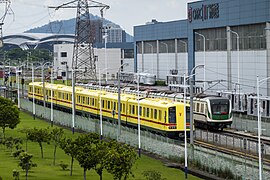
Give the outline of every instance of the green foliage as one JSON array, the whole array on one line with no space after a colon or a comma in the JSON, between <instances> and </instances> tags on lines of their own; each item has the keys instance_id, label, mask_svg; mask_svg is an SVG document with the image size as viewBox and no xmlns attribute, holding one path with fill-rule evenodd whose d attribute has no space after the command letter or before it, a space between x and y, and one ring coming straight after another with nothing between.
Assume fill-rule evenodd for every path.
<instances>
[{"instance_id":1,"label":"green foliage","mask_svg":"<svg viewBox=\"0 0 270 180\"><path fill-rule=\"evenodd\" d=\"M99 141L96 145L98 150L95 155L98 161L95 167L95 170L100 177L100 179L102 179L103 173L103 171L107 162L107 161L104 155L105 154L107 153L109 149L108 144L107 142L103 141Z\"/></svg>"},{"instance_id":2,"label":"green foliage","mask_svg":"<svg viewBox=\"0 0 270 180\"><path fill-rule=\"evenodd\" d=\"M19 111L17 107L9 100L6 100L2 98L0 98L0 126L2 129L4 137L5 139L5 129L7 128L14 129L20 122L19 115Z\"/></svg>"},{"instance_id":3,"label":"green foliage","mask_svg":"<svg viewBox=\"0 0 270 180\"><path fill-rule=\"evenodd\" d=\"M13 175L14 180L19 180L20 178L20 172L18 170L14 169L12 172L12 177Z\"/></svg>"},{"instance_id":4,"label":"green foliage","mask_svg":"<svg viewBox=\"0 0 270 180\"><path fill-rule=\"evenodd\" d=\"M0 96L0 104L3 105L7 106L11 106L15 105L14 102L13 102L9 99L4 98Z\"/></svg>"},{"instance_id":5,"label":"green foliage","mask_svg":"<svg viewBox=\"0 0 270 180\"><path fill-rule=\"evenodd\" d=\"M31 168L36 167L37 167L37 164L33 163L31 159L32 159L33 155L31 154L26 153L28 152L22 152L19 157L19 161L18 165L22 168L22 170L26 171L26 177L28 177L28 173Z\"/></svg>"},{"instance_id":6,"label":"green foliage","mask_svg":"<svg viewBox=\"0 0 270 180\"><path fill-rule=\"evenodd\" d=\"M34 129L29 129L27 135L27 139L31 140L29 141L37 142L39 145L41 150L41 154L42 160L44 156L43 153L43 147L42 143L44 142L45 143L50 144L51 135L49 129L49 128L42 129L32 128Z\"/></svg>"},{"instance_id":7,"label":"green foliage","mask_svg":"<svg viewBox=\"0 0 270 180\"><path fill-rule=\"evenodd\" d=\"M62 170L66 171L64 170L67 170L68 164L67 164L62 161L61 161L59 165L62 169Z\"/></svg>"},{"instance_id":8,"label":"green foliage","mask_svg":"<svg viewBox=\"0 0 270 180\"><path fill-rule=\"evenodd\" d=\"M121 180L122 178L125 180L130 176L128 175L133 175L131 169L133 165L137 159L138 158L136 152L131 148L127 145L123 145L118 143L114 141L113 141L109 143L109 145L110 149L109 149L104 158L105 158L107 162L105 166L106 170L113 175L114 179L118 179Z\"/></svg>"},{"instance_id":9,"label":"green foliage","mask_svg":"<svg viewBox=\"0 0 270 180\"><path fill-rule=\"evenodd\" d=\"M79 136L76 140L77 148L77 153L75 157L78 161L80 165L84 170L84 179L86 179L86 171L96 167L96 166L98 162L98 158L96 158L97 151L100 150L97 148L97 144L99 141L99 135L95 133L90 133L88 134Z\"/></svg>"},{"instance_id":10,"label":"green foliage","mask_svg":"<svg viewBox=\"0 0 270 180\"><path fill-rule=\"evenodd\" d=\"M64 134L64 130L61 128L54 128L51 133L51 139L54 145L54 154L53 165L55 165L56 155L56 150L59 145L60 147L60 144Z\"/></svg>"},{"instance_id":11,"label":"green foliage","mask_svg":"<svg viewBox=\"0 0 270 180\"><path fill-rule=\"evenodd\" d=\"M147 180L166 180L166 178L162 178L161 173L157 171L153 170L147 170L149 171L145 171L142 173L143 175L146 179Z\"/></svg>"},{"instance_id":12,"label":"green foliage","mask_svg":"<svg viewBox=\"0 0 270 180\"><path fill-rule=\"evenodd\" d=\"M76 140L69 139L65 139L65 138L61 140L60 147L65 153L66 154L70 156L71 156L70 172L70 176L72 176L73 169L74 157L76 156L77 152L77 147Z\"/></svg>"}]
</instances>

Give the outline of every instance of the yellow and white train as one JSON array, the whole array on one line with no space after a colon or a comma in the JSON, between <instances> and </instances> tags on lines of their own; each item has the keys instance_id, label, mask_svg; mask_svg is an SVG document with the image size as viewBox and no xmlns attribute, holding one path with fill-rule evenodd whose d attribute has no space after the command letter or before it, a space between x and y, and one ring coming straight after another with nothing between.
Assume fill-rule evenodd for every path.
<instances>
[{"instance_id":1,"label":"yellow and white train","mask_svg":"<svg viewBox=\"0 0 270 180\"><path fill-rule=\"evenodd\" d=\"M185 106L186 108L186 129L189 133L190 127L190 109L188 104L185 105L180 102L174 102L171 100L164 100L155 98L140 98L139 102L140 106L140 122L142 128L151 131L171 137L183 136L184 132L184 120ZM114 93L96 90L91 90L80 87L75 87L76 114L90 116L94 118L98 118L100 114L100 102L102 109L102 118L111 121L115 121L118 117L118 94ZM63 85L45 83L45 102L46 106L50 106L52 100L53 101L54 107L64 111L71 112L72 106L72 87ZM138 101L137 96L128 94L121 94L121 124L124 125L137 127L138 119ZM42 104L44 99L43 88L43 82L35 82L29 84L28 97L32 102L34 95L35 103Z\"/></svg>"}]
</instances>

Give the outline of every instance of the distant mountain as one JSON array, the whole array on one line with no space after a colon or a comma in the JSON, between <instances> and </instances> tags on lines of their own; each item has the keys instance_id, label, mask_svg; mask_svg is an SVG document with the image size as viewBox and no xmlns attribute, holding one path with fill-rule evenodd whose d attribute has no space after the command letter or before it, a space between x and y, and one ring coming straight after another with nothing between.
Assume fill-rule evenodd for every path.
<instances>
[{"instance_id":1,"label":"distant mountain","mask_svg":"<svg viewBox=\"0 0 270 180\"><path fill-rule=\"evenodd\" d=\"M67 20L55 21L51 22L40 27L38 27L25 31L25 33L40 33L63 34L75 34L75 26L76 18L74 18ZM131 34L126 33L126 41L129 42L133 42L133 36L129 35ZM120 25L114 23L106 19L104 19L104 24L112 24L116 26L114 27L120 27ZM100 19L100 17L92 14L90 12L90 19L95 20Z\"/></svg>"}]
</instances>

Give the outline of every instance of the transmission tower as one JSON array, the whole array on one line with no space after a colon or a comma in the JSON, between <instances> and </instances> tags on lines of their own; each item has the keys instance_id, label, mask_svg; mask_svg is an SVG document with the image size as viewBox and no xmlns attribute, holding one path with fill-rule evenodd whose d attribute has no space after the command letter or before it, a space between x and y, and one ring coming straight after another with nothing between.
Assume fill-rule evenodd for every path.
<instances>
[{"instance_id":1,"label":"transmission tower","mask_svg":"<svg viewBox=\"0 0 270 180\"><path fill-rule=\"evenodd\" d=\"M94 37L90 21L89 8L100 8L101 17L103 18L103 9L109 9L109 6L95 1L89 0L75 0L70 2L63 4L57 7L48 7L51 8L55 8L56 10L60 8L77 8L77 12L75 30L75 36L73 52L72 68L73 68L75 75L75 81L80 81L85 80L96 79L96 64L94 55L94 51L93 47ZM77 5L74 4L77 3Z\"/></svg>"},{"instance_id":2,"label":"transmission tower","mask_svg":"<svg viewBox=\"0 0 270 180\"><path fill-rule=\"evenodd\" d=\"M0 0L0 4L4 4L5 8L4 6L4 14L1 16L0 21L0 48L3 47L3 30L2 28L4 24L4 20L5 20L7 14L13 14L14 16L14 13L12 9L11 8L11 1L9 0Z\"/></svg>"}]
</instances>

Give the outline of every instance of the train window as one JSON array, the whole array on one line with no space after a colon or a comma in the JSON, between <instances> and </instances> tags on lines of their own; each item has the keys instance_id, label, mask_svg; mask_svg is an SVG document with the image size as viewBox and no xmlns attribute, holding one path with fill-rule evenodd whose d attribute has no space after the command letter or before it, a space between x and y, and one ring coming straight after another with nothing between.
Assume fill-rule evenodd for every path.
<instances>
[{"instance_id":1,"label":"train window","mask_svg":"<svg viewBox=\"0 0 270 180\"><path fill-rule=\"evenodd\" d=\"M222 100L210 100L210 102L212 114L216 115L219 114L228 114L229 112L228 113L229 109L229 102L230 104L229 100L225 100L226 99Z\"/></svg>"},{"instance_id":2,"label":"train window","mask_svg":"<svg viewBox=\"0 0 270 180\"><path fill-rule=\"evenodd\" d=\"M61 98L61 94L62 93L58 92L58 98Z\"/></svg>"},{"instance_id":3,"label":"train window","mask_svg":"<svg viewBox=\"0 0 270 180\"><path fill-rule=\"evenodd\" d=\"M154 119L157 119L157 111L158 110L154 109Z\"/></svg>"},{"instance_id":4,"label":"train window","mask_svg":"<svg viewBox=\"0 0 270 180\"><path fill-rule=\"evenodd\" d=\"M82 100L82 104L85 104L85 97L83 95Z\"/></svg>"},{"instance_id":5,"label":"train window","mask_svg":"<svg viewBox=\"0 0 270 180\"><path fill-rule=\"evenodd\" d=\"M139 110L139 114L141 117L142 113L142 107L140 105Z\"/></svg>"},{"instance_id":6,"label":"train window","mask_svg":"<svg viewBox=\"0 0 270 180\"><path fill-rule=\"evenodd\" d=\"M81 96L78 96L78 102L81 103Z\"/></svg>"},{"instance_id":7,"label":"train window","mask_svg":"<svg viewBox=\"0 0 270 180\"><path fill-rule=\"evenodd\" d=\"M68 100L68 93L66 93L66 100Z\"/></svg>"},{"instance_id":8,"label":"train window","mask_svg":"<svg viewBox=\"0 0 270 180\"><path fill-rule=\"evenodd\" d=\"M170 107L169 110L169 123L176 123L176 107Z\"/></svg>"},{"instance_id":9,"label":"train window","mask_svg":"<svg viewBox=\"0 0 270 180\"><path fill-rule=\"evenodd\" d=\"M201 108L200 112L203 113L204 113L204 104L201 104Z\"/></svg>"},{"instance_id":10,"label":"train window","mask_svg":"<svg viewBox=\"0 0 270 180\"><path fill-rule=\"evenodd\" d=\"M117 106L115 101L114 104L113 109L116 110Z\"/></svg>"},{"instance_id":11,"label":"train window","mask_svg":"<svg viewBox=\"0 0 270 180\"><path fill-rule=\"evenodd\" d=\"M152 120L153 116L153 109L150 109L150 117Z\"/></svg>"},{"instance_id":12,"label":"train window","mask_svg":"<svg viewBox=\"0 0 270 180\"><path fill-rule=\"evenodd\" d=\"M102 100L102 108L104 108L105 102L106 101Z\"/></svg>"},{"instance_id":13,"label":"train window","mask_svg":"<svg viewBox=\"0 0 270 180\"><path fill-rule=\"evenodd\" d=\"M265 109L265 101L263 101L263 109Z\"/></svg>"},{"instance_id":14,"label":"train window","mask_svg":"<svg viewBox=\"0 0 270 180\"><path fill-rule=\"evenodd\" d=\"M94 102L94 98L91 98L91 104L93 107L95 103Z\"/></svg>"},{"instance_id":15,"label":"train window","mask_svg":"<svg viewBox=\"0 0 270 180\"><path fill-rule=\"evenodd\" d=\"M149 117L149 108L147 108L146 111L146 117Z\"/></svg>"},{"instance_id":16,"label":"train window","mask_svg":"<svg viewBox=\"0 0 270 180\"><path fill-rule=\"evenodd\" d=\"M48 96L48 90L46 90L46 96Z\"/></svg>"},{"instance_id":17,"label":"train window","mask_svg":"<svg viewBox=\"0 0 270 180\"><path fill-rule=\"evenodd\" d=\"M32 87L30 87L29 90L29 92L32 92Z\"/></svg>"},{"instance_id":18,"label":"train window","mask_svg":"<svg viewBox=\"0 0 270 180\"><path fill-rule=\"evenodd\" d=\"M129 113L131 113L131 105L129 105Z\"/></svg>"},{"instance_id":19,"label":"train window","mask_svg":"<svg viewBox=\"0 0 270 180\"><path fill-rule=\"evenodd\" d=\"M125 112L125 104L123 104L123 112Z\"/></svg>"},{"instance_id":20,"label":"train window","mask_svg":"<svg viewBox=\"0 0 270 180\"><path fill-rule=\"evenodd\" d=\"M40 94L39 88L38 90L37 88L37 93Z\"/></svg>"},{"instance_id":21,"label":"train window","mask_svg":"<svg viewBox=\"0 0 270 180\"><path fill-rule=\"evenodd\" d=\"M107 109L110 109L111 108L110 104L111 106L111 102L109 101L107 101Z\"/></svg>"},{"instance_id":22,"label":"train window","mask_svg":"<svg viewBox=\"0 0 270 180\"><path fill-rule=\"evenodd\" d=\"M54 97L55 91L52 92L52 97Z\"/></svg>"},{"instance_id":23,"label":"train window","mask_svg":"<svg viewBox=\"0 0 270 180\"><path fill-rule=\"evenodd\" d=\"M132 105L132 114L135 114L135 107L136 106Z\"/></svg>"},{"instance_id":24,"label":"train window","mask_svg":"<svg viewBox=\"0 0 270 180\"><path fill-rule=\"evenodd\" d=\"M266 116L269 116L269 100L267 100L266 112Z\"/></svg>"},{"instance_id":25,"label":"train window","mask_svg":"<svg viewBox=\"0 0 270 180\"><path fill-rule=\"evenodd\" d=\"M143 109L143 116L146 117L146 111L144 106Z\"/></svg>"},{"instance_id":26,"label":"train window","mask_svg":"<svg viewBox=\"0 0 270 180\"><path fill-rule=\"evenodd\" d=\"M138 106L135 106L135 115L138 115Z\"/></svg>"},{"instance_id":27,"label":"train window","mask_svg":"<svg viewBox=\"0 0 270 180\"><path fill-rule=\"evenodd\" d=\"M199 108L200 104L198 103L196 103L196 112L199 112Z\"/></svg>"},{"instance_id":28,"label":"train window","mask_svg":"<svg viewBox=\"0 0 270 180\"><path fill-rule=\"evenodd\" d=\"M72 94L69 94L69 98L72 102Z\"/></svg>"},{"instance_id":29,"label":"train window","mask_svg":"<svg viewBox=\"0 0 270 180\"><path fill-rule=\"evenodd\" d=\"M89 97L86 97L86 104L89 105Z\"/></svg>"},{"instance_id":30,"label":"train window","mask_svg":"<svg viewBox=\"0 0 270 180\"><path fill-rule=\"evenodd\" d=\"M62 94L62 98L64 101L65 97L65 94L63 92Z\"/></svg>"}]
</instances>

